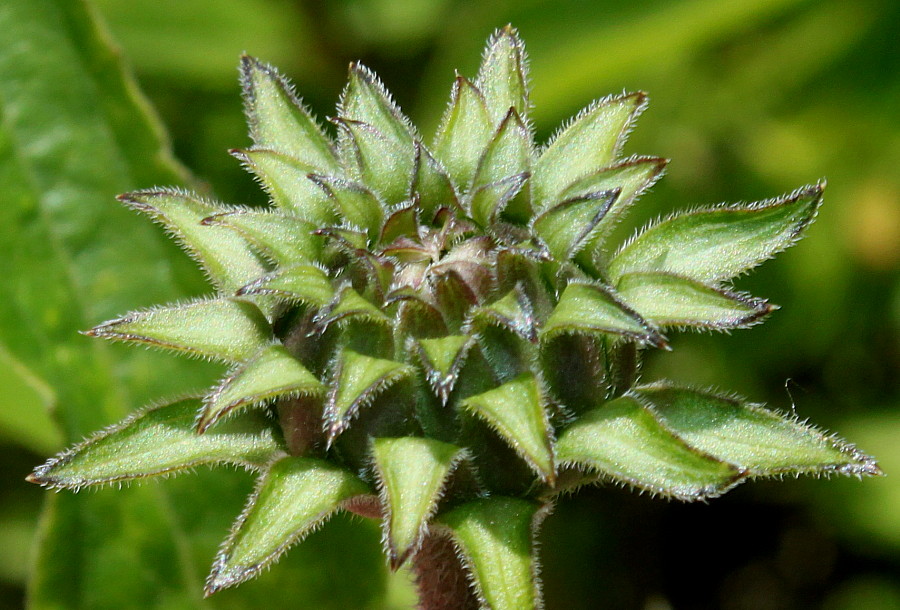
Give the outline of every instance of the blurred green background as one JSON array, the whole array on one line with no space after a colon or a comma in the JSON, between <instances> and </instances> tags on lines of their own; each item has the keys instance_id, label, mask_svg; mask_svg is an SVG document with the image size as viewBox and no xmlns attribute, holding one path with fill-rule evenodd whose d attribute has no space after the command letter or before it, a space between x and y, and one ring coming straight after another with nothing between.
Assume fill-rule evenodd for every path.
<instances>
[{"instance_id":1,"label":"blurred green background","mask_svg":"<svg viewBox=\"0 0 900 610\"><path fill-rule=\"evenodd\" d=\"M541 540L547 608L561 608L900 608L900 181L900 4L894 0L493 1L411 0L94 0L93 4L168 131L177 157L213 195L231 203L263 203L262 193L226 150L248 144L236 76L237 57L245 51L281 67L319 117L331 116L350 61L359 59L377 72L422 132L429 135L444 107L455 70L474 76L485 39L496 28L511 22L524 38L531 60L535 127L540 141L590 100L625 89L649 91L651 102L624 151L672 158L666 177L643 198L622 236L659 214L694 205L769 198L827 177L826 204L804 242L737 283L738 287L783 305L764 326L726 336L676 335L672 354L653 354L643 375L731 390L835 431L877 457L888 476L873 480L806 480L747 484L709 505L681 505L611 488L594 489L562 501L545 525ZM30 548L45 493L22 482L28 471L64 445L41 413L30 413L30 423L0 421L0 606L21 607L33 555ZM346 543L347 557L378 554L377 534L347 520L325 531ZM402 576L381 586L388 602L367 600L376 607L401 608L411 600ZM259 587L258 607L295 607L287 599L279 606ZM10 371L14 361L0 348L0 368ZM54 391L37 383L26 390L37 395ZM218 518L226 527L240 503ZM279 564L264 578L277 583Z\"/></svg>"}]
</instances>

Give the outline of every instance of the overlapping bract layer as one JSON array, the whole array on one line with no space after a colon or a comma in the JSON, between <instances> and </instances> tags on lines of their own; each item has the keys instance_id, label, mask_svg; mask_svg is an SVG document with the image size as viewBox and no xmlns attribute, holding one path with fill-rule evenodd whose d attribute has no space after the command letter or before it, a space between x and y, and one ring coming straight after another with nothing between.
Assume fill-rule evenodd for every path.
<instances>
[{"instance_id":1,"label":"overlapping bract layer","mask_svg":"<svg viewBox=\"0 0 900 610\"><path fill-rule=\"evenodd\" d=\"M72 488L177 471L203 463L235 463L262 472L257 489L221 550L207 585L209 593L250 578L337 509L373 501L384 522L386 549L394 568L419 551L428 532L454 538L481 603L498 608L529 608L540 602L531 538L549 500L565 488L575 470L587 481L607 480L687 501L718 495L746 478L795 472L877 474L875 463L852 447L799 422L742 401L668 385L634 386L638 347L668 347L665 330L680 327L720 330L748 327L772 311L774 305L730 289L729 280L794 243L819 208L822 184L767 202L693 210L651 225L615 252L606 242L612 227L663 171L666 161L655 157L619 158L624 139L647 102L643 93L606 97L581 112L541 150L534 145L529 120L527 65L523 45L510 27L490 39L477 79L456 78L447 110L433 141L426 144L371 71L354 63L334 123L337 139L327 136L276 70L249 57L242 59L242 80L253 146L232 152L257 178L273 202L268 210L224 206L176 189L156 189L123 195L120 199L162 224L204 268L217 292L209 298L134 313L96 327L87 334L172 349L228 363L233 368L202 400L175 403L142 412L36 469L31 481ZM508 558L500 568L488 559L498 554Z\"/></svg>"}]
</instances>

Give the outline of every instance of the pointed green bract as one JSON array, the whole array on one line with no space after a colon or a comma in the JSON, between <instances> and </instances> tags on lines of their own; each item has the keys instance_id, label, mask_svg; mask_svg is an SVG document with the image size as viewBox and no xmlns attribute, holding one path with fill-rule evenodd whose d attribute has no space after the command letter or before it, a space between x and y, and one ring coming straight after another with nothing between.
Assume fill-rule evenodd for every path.
<instances>
[{"instance_id":1,"label":"pointed green bract","mask_svg":"<svg viewBox=\"0 0 900 610\"><path fill-rule=\"evenodd\" d=\"M516 175L526 176L530 170L530 134L513 108L505 117L485 150L474 175L472 189L473 193L489 185L499 183ZM508 189L491 189L487 192L494 193L493 197L483 196L471 199L471 214L474 220L483 226L488 226L505 203L518 191L518 187L511 194Z\"/></svg>"},{"instance_id":2,"label":"pointed green bract","mask_svg":"<svg viewBox=\"0 0 900 610\"><path fill-rule=\"evenodd\" d=\"M331 392L326 404L325 417L329 443L343 431L360 408L370 402L380 392L402 379L411 375L413 369L404 363L362 355L346 348L341 354L336 365L334 378L331 384Z\"/></svg>"},{"instance_id":3,"label":"pointed green bract","mask_svg":"<svg viewBox=\"0 0 900 610\"><path fill-rule=\"evenodd\" d=\"M413 130L409 121L402 113L384 86L373 72L359 64L352 64L347 85L340 102L340 116L355 121L366 123L394 142L397 148L412 154Z\"/></svg>"},{"instance_id":4,"label":"pointed green bract","mask_svg":"<svg viewBox=\"0 0 900 610\"><path fill-rule=\"evenodd\" d=\"M375 75L366 68L358 64L352 64L350 70L350 78L341 100L338 124L344 130L341 137L342 153L355 178L364 181L388 204L394 204L408 198L414 171L415 153L411 126Z\"/></svg>"},{"instance_id":5,"label":"pointed green bract","mask_svg":"<svg viewBox=\"0 0 900 610\"><path fill-rule=\"evenodd\" d=\"M460 372L470 349L474 342L471 337L464 335L450 335L445 337L433 339L422 339L417 342L421 363L424 370L426 380L445 405L449 399L449 394L455 386Z\"/></svg>"},{"instance_id":6,"label":"pointed green bract","mask_svg":"<svg viewBox=\"0 0 900 610\"><path fill-rule=\"evenodd\" d=\"M480 187L471 192L469 198L469 209L480 218L479 223L485 227L490 227L493 220L520 191L526 183L529 174L520 173Z\"/></svg>"},{"instance_id":7,"label":"pointed green bract","mask_svg":"<svg viewBox=\"0 0 900 610\"><path fill-rule=\"evenodd\" d=\"M342 179L325 176L313 176L312 178L334 202L342 218L354 227L366 231L371 240L377 239L383 218L383 207L375 195L367 188L360 184Z\"/></svg>"},{"instance_id":8,"label":"pointed green bract","mask_svg":"<svg viewBox=\"0 0 900 610\"><path fill-rule=\"evenodd\" d=\"M200 405L199 399L186 399L174 403L137 412L118 424L53 458L32 473L28 480L50 487L74 489L189 470L197 466L229 463L255 469L284 454L285 449L270 419L259 413L247 413L233 419L200 438L195 432L196 415Z\"/></svg>"},{"instance_id":9,"label":"pointed green bract","mask_svg":"<svg viewBox=\"0 0 900 610\"><path fill-rule=\"evenodd\" d=\"M536 162L532 184L534 200L538 208L560 203L560 194L575 182L611 163L615 159L631 125L646 104L646 97L642 92L606 98L594 104L578 114L566 128L555 137Z\"/></svg>"},{"instance_id":10,"label":"pointed green bract","mask_svg":"<svg viewBox=\"0 0 900 610\"><path fill-rule=\"evenodd\" d=\"M548 338L561 334L590 334L603 333L622 336L635 340L660 346L665 344L665 340L659 332L614 296L609 290L598 285L570 283L561 296L558 304L549 317L540 333L541 337Z\"/></svg>"},{"instance_id":11,"label":"pointed green bract","mask_svg":"<svg viewBox=\"0 0 900 610\"><path fill-rule=\"evenodd\" d=\"M634 201L639 196L659 179L667 164L668 160L657 157L634 156L604 167L577 180L560 193L563 200L583 197L600 192L621 189L621 194L616 200L610 212L603 220L604 225L620 218Z\"/></svg>"},{"instance_id":12,"label":"pointed green bract","mask_svg":"<svg viewBox=\"0 0 900 610\"><path fill-rule=\"evenodd\" d=\"M338 124L342 129L343 155L347 160L347 164L354 168L352 174L355 178L368 184L379 197L388 204L397 203L409 198L414 174L414 151L411 142L403 147L367 123L340 119Z\"/></svg>"},{"instance_id":13,"label":"pointed green bract","mask_svg":"<svg viewBox=\"0 0 900 610\"><path fill-rule=\"evenodd\" d=\"M298 217L274 212L246 209L214 215L203 220L203 224L229 227L235 230L269 259L281 266L286 266L314 260L321 254L324 240L321 236L313 235L317 226Z\"/></svg>"},{"instance_id":14,"label":"pointed green bract","mask_svg":"<svg viewBox=\"0 0 900 610\"><path fill-rule=\"evenodd\" d=\"M876 474L881 473L873 459L859 452L856 448L822 432L793 418L781 415L754 404L709 393L659 383L638 388L638 395L652 403L668 426L695 448L747 469L752 476L811 473Z\"/></svg>"},{"instance_id":15,"label":"pointed green bract","mask_svg":"<svg viewBox=\"0 0 900 610\"><path fill-rule=\"evenodd\" d=\"M291 86L276 69L246 55L241 62L241 78L244 89L245 107L251 134L257 147L269 149L285 154L304 164L311 166L319 173L335 172L339 167L330 142L324 135L308 111L294 94Z\"/></svg>"},{"instance_id":16,"label":"pointed green bract","mask_svg":"<svg viewBox=\"0 0 900 610\"><path fill-rule=\"evenodd\" d=\"M721 494L740 480L744 473L737 466L702 452L669 430L656 414L634 397L625 396L583 413L576 422L561 433L557 443L557 453L560 463L578 465L619 483L625 483L650 492L687 501L698 500Z\"/></svg>"},{"instance_id":17,"label":"pointed green bract","mask_svg":"<svg viewBox=\"0 0 900 610\"><path fill-rule=\"evenodd\" d=\"M272 345L265 348L233 372L206 398L204 408L197 423L197 430L202 433L219 420L234 410L255 404L274 397L289 395L323 395L326 391L324 385L281 345Z\"/></svg>"},{"instance_id":18,"label":"pointed green bract","mask_svg":"<svg viewBox=\"0 0 900 610\"><path fill-rule=\"evenodd\" d=\"M387 326L391 321L381 310L350 287L346 286L341 292L337 300L321 312L317 317L321 324L325 325L335 322L340 323L354 319L363 320Z\"/></svg>"},{"instance_id":19,"label":"pointed green bract","mask_svg":"<svg viewBox=\"0 0 900 610\"><path fill-rule=\"evenodd\" d=\"M709 286L693 280L666 273L637 272L624 275L619 281L617 291L628 305L641 313L649 321L658 326L686 326L719 330L745 327L759 321L776 308L763 300Z\"/></svg>"},{"instance_id":20,"label":"pointed green bract","mask_svg":"<svg viewBox=\"0 0 900 610\"><path fill-rule=\"evenodd\" d=\"M639 271L663 271L706 282L727 280L750 269L796 242L804 228L813 220L820 204L824 185L821 184L801 189L784 198L743 206L727 206L676 215L645 230L625 246L610 262L609 272L615 282L625 273Z\"/></svg>"},{"instance_id":21,"label":"pointed green bract","mask_svg":"<svg viewBox=\"0 0 900 610\"><path fill-rule=\"evenodd\" d=\"M326 272L318 266L311 264L299 264L278 270L254 281L241 288L238 292L239 295L273 295L286 300L307 303L320 307L330 303L334 296L334 290Z\"/></svg>"},{"instance_id":22,"label":"pointed green bract","mask_svg":"<svg viewBox=\"0 0 900 610\"><path fill-rule=\"evenodd\" d=\"M523 499L497 496L466 503L438 517L438 523L448 528L464 562L471 572L478 595L485 607L508 610L532 610L540 606L541 599L537 581L537 564L533 547L535 532L542 514L539 505Z\"/></svg>"},{"instance_id":23,"label":"pointed green bract","mask_svg":"<svg viewBox=\"0 0 900 610\"><path fill-rule=\"evenodd\" d=\"M483 93L491 119L497 125L512 107L521 116L525 117L529 109L529 95L527 69L527 58L524 46L515 29L508 26L494 34L488 43L480 69L475 83Z\"/></svg>"},{"instance_id":24,"label":"pointed green bract","mask_svg":"<svg viewBox=\"0 0 900 610\"><path fill-rule=\"evenodd\" d=\"M451 180L447 171L441 163L435 159L431 152L423 145L417 142L416 146L417 154L416 173L413 185L413 192L419 195L419 204L423 221L430 223L439 207L459 208L459 203Z\"/></svg>"},{"instance_id":25,"label":"pointed green bract","mask_svg":"<svg viewBox=\"0 0 900 610\"><path fill-rule=\"evenodd\" d=\"M284 211L292 213L307 221L319 226L336 223L338 217L336 205L326 192L309 177L322 173L315 166L301 162L286 154L269 149L232 150L235 157L241 160L246 168L258 177L261 183L271 198L273 204Z\"/></svg>"},{"instance_id":26,"label":"pointed green bract","mask_svg":"<svg viewBox=\"0 0 900 610\"><path fill-rule=\"evenodd\" d=\"M494 132L488 109L481 91L465 78L457 77L452 93L450 105L445 113L435 139L433 150L435 155L443 164L457 188L462 188L470 184L480 159Z\"/></svg>"},{"instance_id":27,"label":"pointed green bract","mask_svg":"<svg viewBox=\"0 0 900 610\"><path fill-rule=\"evenodd\" d=\"M595 257L602 254L610 255L600 251L606 246L605 241L619 221L624 217L639 196L648 189L661 177L668 162L663 158L635 156L603 168L578 180L562 192L560 197L563 201L595 196L605 191L620 189L620 193L598 221L587 241L576 256L576 260L586 268L595 268Z\"/></svg>"},{"instance_id":28,"label":"pointed green bract","mask_svg":"<svg viewBox=\"0 0 900 610\"><path fill-rule=\"evenodd\" d=\"M176 238L209 275L215 285L225 291L233 291L254 277L264 273L263 265L250 249L246 241L240 236L225 228L204 225L200 222L207 217L227 210L187 193L173 188L132 192L118 197L126 204L147 214L174 234Z\"/></svg>"},{"instance_id":29,"label":"pointed green bract","mask_svg":"<svg viewBox=\"0 0 900 610\"><path fill-rule=\"evenodd\" d=\"M535 232L541 239L555 258L564 261L571 260L590 240L602 220L620 195L618 189L593 193L563 202L549 209L534 220L533 227Z\"/></svg>"},{"instance_id":30,"label":"pointed green bract","mask_svg":"<svg viewBox=\"0 0 900 610\"><path fill-rule=\"evenodd\" d=\"M498 300L488 305L480 307L473 312L473 318L478 321L490 324L495 324L507 328L527 340L533 342L537 340L535 313L527 296L519 285Z\"/></svg>"},{"instance_id":31,"label":"pointed green bract","mask_svg":"<svg viewBox=\"0 0 900 610\"><path fill-rule=\"evenodd\" d=\"M436 510L450 476L461 460L467 456L466 450L460 447L428 438L403 437L399 438L377 438L372 440L372 451L373 463L382 491L382 504L387 510L384 522L392 568L396 569L418 548L427 530L428 523Z\"/></svg>"},{"instance_id":32,"label":"pointed green bract","mask_svg":"<svg viewBox=\"0 0 900 610\"><path fill-rule=\"evenodd\" d=\"M555 469L552 442L552 435L538 381L531 375L523 375L487 392L467 398L462 404L487 422L492 428L530 464L539 475L551 484L555 479Z\"/></svg>"},{"instance_id":33,"label":"pointed green bract","mask_svg":"<svg viewBox=\"0 0 900 610\"><path fill-rule=\"evenodd\" d=\"M234 526L232 532L218 555L207 581L205 590L207 595L249 579L274 561L291 546L301 540L342 506L350 498L369 493L369 487L354 475L323 460L309 458L287 457L272 464L260 481L246 508Z\"/></svg>"},{"instance_id":34,"label":"pointed green bract","mask_svg":"<svg viewBox=\"0 0 900 610\"><path fill-rule=\"evenodd\" d=\"M271 340L271 328L260 310L251 303L233 299L223 298L212 300L200 300L179 305L134 312L122 318L106 322L86 332L90 335L116 340L140 343L231 362L246 360Z\"/></svg>"}]
</instances>

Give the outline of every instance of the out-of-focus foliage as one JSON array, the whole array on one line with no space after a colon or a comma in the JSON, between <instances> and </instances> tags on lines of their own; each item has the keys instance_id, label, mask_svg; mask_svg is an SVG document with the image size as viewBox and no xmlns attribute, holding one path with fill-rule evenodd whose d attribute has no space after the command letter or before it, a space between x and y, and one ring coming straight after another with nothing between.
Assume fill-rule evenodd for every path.
<instances>
[{"instance_id":1,"label":"out-of-focus foliage","mask_svg":"<svg viewBox=\"0 0 900 610\"><path fill-rule=\"evenodd\" d=\"M823 177L829 179L825 205L803 244L736 285L784 306L752 334L677 337L673 344L680 357L650 360L648 375L725 386L833 429L874 453L889 476L900 467L896 441L900 409L900 172L900 46L896 34L900 6L893 0L712 0L455 2L451 0L94 0L169 130L179 158L226 201L262 203L258 189L225 150L247 143L238 97L235 66L242 50L279 65L296 81L304 99L324 117L343 82L348 61L361 59L381 75L407 113L428 133L440 115L454 69L473 74L483 40L495 28L511 21L529 43L539 139L591 99L624 89L649 91L652 102L626 149L672 157L667 176L635 208L636 223L677 207L770 196ZM545 522L543 572L548 608L639 607L649 602L731 608L758 607L894 608L900 599L900 478L890 476L861 482L815 481L745 487L708 507L662 504L605 488L564 504ZM50 428L44 408L70 401L60 385L7 346L0 354L5 392L0 420L4 477L0 482L0 548L15 549L0 559L1 602L16 606L27 576L25 542L33 531L40 493L19 482L33 464L62 445L62 436ZM72 30L72 17L50 15L40 41L23 52L35 62L14 87L0 88L1 133L23 116L41 128L33 104L14 104L23 84L52 81L64 92L84 80L86 72L102 84L111 65L87 61L86 39L72 38L61 56L49 42ZM93 143L82 148L70 139L63 148L76 160L93 157L101 177L78 195L88 209L111 209L115 193L148 185L151 176L110 168ZM161 294L136 294L116 285L114 311L70 315L48 340L61 356L80 340L73 332L138 304L164 301ZM85 401L103 381L69 378L61 386L74 388L85 417L108 424L137 403L123 402L117 383L94 412ZM54 278L34 253L30 272L3 250L17 271L2 278L4 289L44 294L57 306L64 302L41 286ZM134 368L115 372L144 399L165 389L144 386L168 375L142 371L132 351L106 358ZM21 66L23 25L15 21L0 34L0 64L11 70ZM164 247L162 237L148 238L146 224L119 210L118 239ZM171 294L196 290L196 279L172 250ZM16 19L15 6L47 8L51 0L18 0L0 5L0 21ZM48 131L43 138L30 137L23 155L41 155L58 132ZM109 101L111 92L96 83L85 100ZM44 190L44 205L72 204L65 191L51 199ZM185 366L169 358L144 356L158 367ZM676 576L673 566L694 565L697 577ZM741 521L740 532L724 542L719 532ZM66 433L85 433L94 423L78 421ZM180 488L208 484L207 472ZM233 509L215 517L223 532ZM17 236L17 224L6 224L0 230ZM345 535L350 544L364 534L354 531ZM151 180L172 182L164 171ZM157 260L134 252L135 261Z\"/></svg>"}]
</instances>

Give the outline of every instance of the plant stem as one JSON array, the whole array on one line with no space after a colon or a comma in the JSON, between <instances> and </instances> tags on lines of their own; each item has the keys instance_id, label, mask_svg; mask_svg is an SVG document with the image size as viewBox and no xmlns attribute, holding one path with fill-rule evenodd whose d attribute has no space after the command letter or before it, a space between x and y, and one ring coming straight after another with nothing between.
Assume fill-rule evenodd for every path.
<instances>
[{"instance_id":1,"label":"plant stem","mask_svg":"<svg viewBox=\"0 0 900 610\"><path fill-rule=\"evenodd\" d=\"M419 610L477 610L480 606L471 588L464 568L450 538L432 533L426 536L422 547L414 557L413 564L419 596Z\"/></svg>"}]
</instances>

